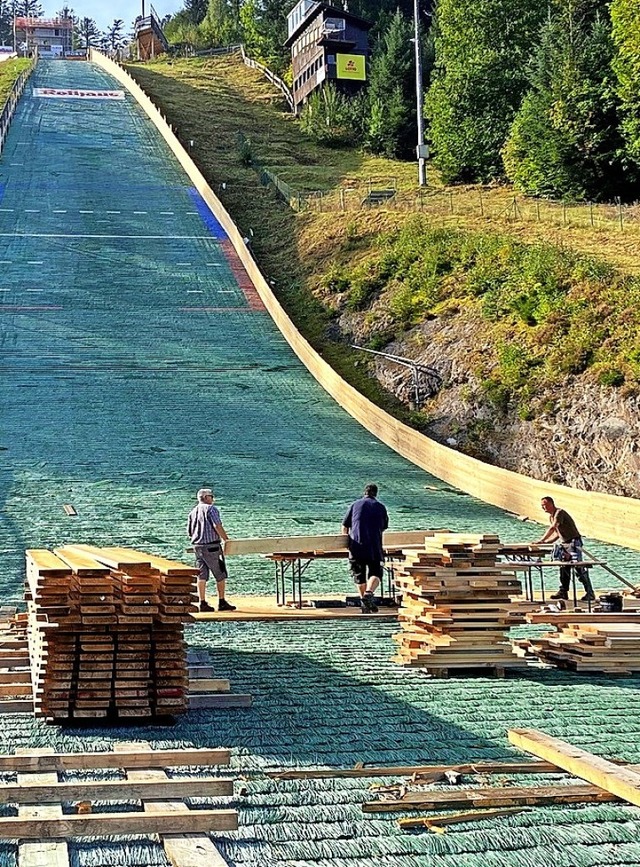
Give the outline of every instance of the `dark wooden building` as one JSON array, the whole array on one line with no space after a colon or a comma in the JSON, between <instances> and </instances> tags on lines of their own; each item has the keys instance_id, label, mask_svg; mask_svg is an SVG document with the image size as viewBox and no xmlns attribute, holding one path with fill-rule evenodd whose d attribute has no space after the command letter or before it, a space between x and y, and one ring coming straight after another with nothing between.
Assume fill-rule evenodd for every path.
<instances>
[{"instance_id":1,"label":"dark wooden building","mask_svg":"<svg viewBox=\"0 0 640 867\"><path fill-rule=\"evenodd\" d=\"M331 81L343 93L352 94L361 88L367 80L369 51L368 42L368 32L373 25L368 21L330 4L311 0L300 0L288 17L288 37L284 46L291 48L293 75L293 95L296 106L304 102L311 93L327 81Z\"/></svg>"}]
</instances>

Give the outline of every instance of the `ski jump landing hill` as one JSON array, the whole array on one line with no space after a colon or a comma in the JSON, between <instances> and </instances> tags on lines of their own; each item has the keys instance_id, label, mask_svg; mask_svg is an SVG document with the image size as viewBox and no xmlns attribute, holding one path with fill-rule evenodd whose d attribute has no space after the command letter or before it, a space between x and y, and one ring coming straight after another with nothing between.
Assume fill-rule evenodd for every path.
<instances>
[{"instance_id":1,"label":"ski jump landing hill","mask_svg":"<svg viewBox=\"0 0 640 867\"><path fill-rule=\"evenodd\" d=\"M91 59L128 89L162 135L198 191L226 232L266 308L295 353L316 379L337 402L369 431L401 455L438 478L486 502L516 514L538 518L540 497L549 493L574 514L583 533L604 541L640 549L640 500L585 491L547 483L486 464L441 445L408 427L373 404L342 379L321 357L300 334L282 308L246 247L236 226L156 106L126 71L99 52L92 51Z\"/></svg>"}]
</instances>

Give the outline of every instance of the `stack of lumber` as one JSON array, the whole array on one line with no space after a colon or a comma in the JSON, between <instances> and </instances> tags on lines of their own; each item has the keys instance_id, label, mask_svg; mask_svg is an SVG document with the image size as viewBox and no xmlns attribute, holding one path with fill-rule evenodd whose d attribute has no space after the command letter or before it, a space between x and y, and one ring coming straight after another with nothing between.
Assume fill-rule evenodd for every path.
<instances>
[{"instance_id":1,"label":"stack of lumber","mask_svg":"<svg viewBox=\"0 0 640 867\"><path fill-rule=\"evenodd\" d=\"M53 550L30 550L26 552L27 570L28 631L35 714L50 719L155 717L180 714L187 710L189 684L183 624L192 618L196 570L178 563L133 550L73 545Z\"/></svg>"},{"instance_id":2,"label":"stack of lumber","mask_svg":"<svg viewBox=\"0 0 640 867\"><path fill-rule=\"evenodd\" d=\"M496 561L501 547L497 535L436 534L431 538L426 538L424 549L406 551L397 578L397 585L402 594L402 606L398 615L403 631L394 637L400 649L394 660L402 665L424 667L432 674L446 676L451 669L493 669L494 674L503 674L503 668L522 664L514 654L505 633L516 620L513 596L521 595L521 585L513 568Z\"/></svg>"},{"instance_id":3,"label":"stack of lumber","mask_svg":"<svg viewBox=\"0 0 640 867\"><path fill-rule=\"evenodd\" d=\"M596 672L622 674L640 671L640 615L631 615L638 622L627 622L630 616L626 615L622 622L600 622L597 613L591 623L589 614L573 614L573 620L557 623L557 630L532 639L518 641L514 643L522 655L534 657L545 663L580 672Z\"/></svg>"}]
</instances>

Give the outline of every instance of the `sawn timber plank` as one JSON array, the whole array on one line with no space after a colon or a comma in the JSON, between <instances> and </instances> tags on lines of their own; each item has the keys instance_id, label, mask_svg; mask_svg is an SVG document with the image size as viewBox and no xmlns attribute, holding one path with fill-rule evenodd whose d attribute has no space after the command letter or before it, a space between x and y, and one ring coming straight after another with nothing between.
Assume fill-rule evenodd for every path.
<instances>
[{"instance_id":1,"label":"sawn timber plank","mask_svg":"<svg viewBox=\"0 0 640 867\"><path fill-rule=\"evenodd\" d=\"M18 867L69 867L69 857L68 846L65 841L47 840L49 841L20 842L18 849ZM63 814L61 803L45 805L27 804L19 806L18 813L19 817L25 819L36 819L44 817L61 818ZM56 787L58 781L57 774L53 772L40 773L26 772L17 772L18 785L24 784ZM34 751L28 749L17 750L16 755L27 756ZM52 747L49 752L54 753Z\"/></svg>"},{"instance_id":2,"label":"sawn timber plank","mask_svg":"<svg viewBox=\"0 0 640 867\"><path fill-rule=\"evenodd\" d=\"M213 841L205 834L190 834L186 835L163 835L161 839L168 859L174 867L228 867L227 862L223 859ZM148 768L146 769L131 769L127 771L127 778L135 782L139 782L147 780L157 782L168 781L165 770ZM178 813L189 813L189 808L181 801L143 802L144 811L152 814L163 810L168 811L172 810ZM120 754L135 752L151 753L151 749L148 744L125 743L114 746L114 751Z\"/></svg>"},{"instance_id":3,"label":"sawn timber plank","mask_svg":"<svg viewBox=\"0 0 640 867\"><path fill-rule=\"evenodd\" d=\"M513 729L508 731L508 739L513 745L542 759L552 762L566 771L587 781L611 794L640 807L640 773L627 767L617 765L564 741L533 729Z\"/></svg>"}]
</instances>

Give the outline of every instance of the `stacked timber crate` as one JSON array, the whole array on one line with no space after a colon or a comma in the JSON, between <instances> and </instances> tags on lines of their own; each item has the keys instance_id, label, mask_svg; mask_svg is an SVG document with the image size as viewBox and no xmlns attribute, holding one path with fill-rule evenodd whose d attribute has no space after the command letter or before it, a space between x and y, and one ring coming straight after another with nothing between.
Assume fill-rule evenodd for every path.
<instances>
[{"instance_id":1,"label":"stacked timber crate","mask_svg":"<svg viewBox=\"0 0 640 867\"><path fill-rule=\"evenodd\" d=\"M426 537L424 549L407 550L397 576L397 586L402 595L402 604L399 614L402 632L393 637L399 645L398 655L393 659L401 665L423 667L435 676L447 676L451 670L486 669L497 675L503 674L505 668L523 664L513 653L506 634L511 625L523 619L514 612L518 606L511 598L521 594L522 588L513 567L497 561L500 550L500 539L494 535L470 536L437 532L432 538Z\"/></svg>"},{"instance_id":2,"label":"stacked timber crate","mask_svg":"<svg viewBox=\"0 0 640 867\"><path fill-rule=\"evenodd\" d=\"M536 658L545 663L577 672L594 672L614 674L629 674L640 671L640 622L629 622L631 615L624 615L625 622L598 622L599 618L597 612L593 616L576 614L572 622L558 623L556 632L549 632L539 637L514 642L521 655ZM543 615L536 615L536 621L540 621ZM615 619L615 614L607 616Z\"/></svg>"},{"instance_id":3,"label":"stacked timber crate","mask_svg":"<svg viewBox=\"0 0 640 867\"><path fill-rule=\"evenodd\" d=\"M185 565L140 552L119 548L96 548L77 544L53 550L27 550L27 592L29 623L29 641L35 714L53 720L92 718L126 719L171 716L187 711L189 684L184 627L194 609L195 570Z\"/></svg>"}]
</instances>

